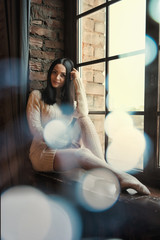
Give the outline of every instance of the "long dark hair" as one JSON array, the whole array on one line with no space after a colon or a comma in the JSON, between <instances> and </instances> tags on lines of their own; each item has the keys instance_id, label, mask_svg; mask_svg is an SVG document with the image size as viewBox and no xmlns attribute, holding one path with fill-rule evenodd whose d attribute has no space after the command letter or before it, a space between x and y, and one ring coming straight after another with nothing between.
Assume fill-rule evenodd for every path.
<instances>
[{"instance_id":1,"label":"long dark hair","mask_svg":"<svg viewBox=\"0 0 160 240\"><path fill-rule=\"evenodd\" d=\"M47 104L51 105L55 103L56 103L56 88L52 87L51 80L51 74L54 67L58 64L62 64L65 66L66 70L66 74L64 86L62 87L61 94L61 103L64 104L71 104L69 105L73 106L74 99L74 95L73 88L71 89L72 84L71 83L70 74L74 66L74 65L71 59L67 58L58 58L60 59L56 59L51 65L48 71L47 82L47 86L42 93L42 100Z\"/></svg>"}]
</instances>

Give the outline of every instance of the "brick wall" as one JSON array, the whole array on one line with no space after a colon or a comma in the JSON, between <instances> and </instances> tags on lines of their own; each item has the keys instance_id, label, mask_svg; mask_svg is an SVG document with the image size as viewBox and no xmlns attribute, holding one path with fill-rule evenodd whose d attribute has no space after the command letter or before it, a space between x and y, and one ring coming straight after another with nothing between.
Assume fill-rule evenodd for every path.
<instances>
[{"instance_id":1,"label":"brick wall","mask_svg":"<svg viewBox=\"0 0 160 240\"><path fill-rule=\"evenodd\" d=\"M102 10L97 11L82 18L81 23L81 57L80 61L85 62L102 58L104 58L106 49L105 48L106 35L105 31L106 27L105 22L106 15L105 14L105 9L100 9ZM81 68L81 72L82 78L84 82L88 101L89 109L91 111L105 111L105 63L99 63L98 64L94 64L86 66ZM104 151L105 139L104 126L104 122L105 116L103 115L90 115L92 120L95 125L100 138L101 143ZM82 12L86 11L99 5L104 3L104 0L82 0L81 3L81 8Z\"/></svg>"},{"instance_id":2,"label":"brick wall","mask_svg":"<svg viewBox=\"0 0 160 240\"><path fill-rule=\"evenodd\" d=\"M30 90L37 89L41 89L45 88L46 84L47 72L52 61L57 58L63 57L64 53L64 38L63 34L64 30L63 28L64 24L64 11L63 0L31 0L30 33L29 43L30 49L30 59L29 63L30 71Z\"/></svg>"},{"instance_id":3,"label":"brick wall","mask_svg":"<svg viewBox=\"0 0 160 240\"><path fill-rule=\"evenodd\" d=\"M105 46L106 36L105 31L106 27L105 22L105 9L100 9L102 10L97 11L82 18L81 23L81 48L80 61L84 62L99 59L105 57L105 50L106 52ZM82 78L85 84L88 101L89 105L89 109L92 111L105 110L105 63L100 63L98 64L94 64L86 66L81 68ZM81 9L84 11L95 7L100 4L104 3L104 0L83 0L81 3Z\"/></svg>"}]
</instances>

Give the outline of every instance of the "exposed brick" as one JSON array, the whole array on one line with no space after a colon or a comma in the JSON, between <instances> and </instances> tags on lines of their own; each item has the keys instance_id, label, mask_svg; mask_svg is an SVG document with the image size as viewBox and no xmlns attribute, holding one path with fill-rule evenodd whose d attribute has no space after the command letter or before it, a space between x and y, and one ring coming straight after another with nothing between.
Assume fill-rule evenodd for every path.
<instances>
[{"instance_id":1,"label":"exposed brick","mask_svg":"<svg viewBox=\"0 0 160 240\"><path fill-rule=\"evenodd\" d=\"M89 10L93 7L94 7L94 0L87 0L86 2L83 0L83 3L81 0L82 12Z\"/></svg>"},{"instance_id":2,"label":"exposed brick","mask_svg":"<svg viewBox=\"0 0 160 240\"><path fill-rule=\"evenodd\" d=\"M41 48L43 45L43 40L38 38L30 37L29 40L29 44L33 46L36 46Z\"/></svg>"},{"instance_id":3,"label":"exposed brick","mask_svg":"<svg viewBox=\"0 0 160 240\"><path fill-rule=\"evenodd\" d=\"M103 33L104 35L106 27L104 23L103 21L103 23L99 22L96 22L95 25L95 31L101 33Z\"/></svg>"},{"instance_id":4,"label":"exposed brick","mask_svg":"<svg viewBox=\"0 0 160 240\"><path fill-rule=\"evenodd\" d=\"M93 102L94 104L93 100L93 96L91 95L87 95L87 99L88 105L89 110L92 111L93 109L93 105L94 107Z\"/></svg>"},{"instance_id":5,"label":"exposed brick","mask_svg":"<svg viewBox=\"0 0 160 240\"><path fill-rule=\"evenodd\" d=\"M31 80L30 83L30 91L35 90L36 89L41 90L45 88L47 84L47 81L43 81Z\"/></svg>"},{"instance_id":6,"label":"exposed brick","mask_svg":"<svg viewBox=\"0 0 160 240\"><path fill-rule=\"evenodd\" d=\"M37 62L29 61L30 70L35 71L41 71L42 69L42 64L39 62Z\"/></svg>"},{"instance_id":7,"label":"exposed brick","mask_svg":"<svg viewBox=\"0 0 160 240\"><path fill-rule=\"evenodd\" d=\"M92 7L87 4L83 3L82 7L81 8L81 12L83 12L87 11Z\"/></svg>"},{"instance_id":8,"label":"exposed brick","mask_svg":"<svg viewBox=\"0 0 160 240\"><path fill-rule=\"evenodd\" d=\"M86 93L89 94L95 95L99 95L103 96L104 94L104 86L101 84L91 83L87 83L86 86Z\"/></svg>"},{"instance_id":9,"label":"exposed brick","mask_svg":"<svg viewBox=\"0 0 160 240\"><path fill-rule=\"evenodd\" d=\"M31 0L31 3L42 4L42 0Z\"/></svg>"},{"instance_id":10,"label":"exposed brick","mask_svg":"<svg viewBox=\"0 0 160 240\"><path fill-rule=\"evenodd\" d=\"M59 48L60 49L64 49L64 43L59 41L54 41L46 40L45 43L45 47L50 48L54 48L58 49Z\"/></svg>"},{"instance_id":11,"label":"exposed brick","mask_svg":"<svg viewBox=\"0 0 160 240\"><path fill-rule=\"evenodd\" d=\"M100 133L104 132L104 125L105 115L101 115L96 114L92 115L89 115L91 119L96 126L97 130L97 132L102 132Z\"/></svg>"},{"instance_id":12,"label":"exposed brick","mask_svg":"<svg viewBox=\"0 0 160 240\"><path fill-rule=\"evenodd\" d=\"M34 58L47 59L54 59L55 57L55 52L44 51L31 49L30 52L30 56Z\"/></svg>"},{"instance_id":13,"label":"exposed brick","mask_svg":"<svg viewBox=\"0 0 160 240\"><path fill-rule=\"evenodd\" d=\"M102 22L102 24L105 20L105 15L106 17L105 11L103 8L102 10L95 12L97 13L92 14L92 16L95 21Z\"/></svg>"},{"instance_id":14,"label":"exposed brick","mask_svg":"<svg viewBox=\"0 0 160 240\"><path fill-rule=\"evenodd\" d=\"M83 32L82 41L85 43L92 44L92 33L90 32L85 31Z\"/></svg>"},{"instance_id":15,"label":"exposed brick","mask_svg":"<svg viewBox=\"0 0 160 240\"><path fill-rule=\"evenodd\" d=\"M93 66L93 70L98 71L99 71L103 72L105 69L105 68L104 64L94 64Z\"/></svg>"},{"instance_id":16,"label":"exposed brick","mask_svg":"<svg viewBox=\"0 0 160 240\"><path fill-rule=\"evenodd\" d=\"M87 17L84 18L82 25L82 60L87 61L102 58L105 56L105 52L104 48L105 42L105 14L104 10L100 10L95 13L91 14ZM105 80L104 73L105 68L103 63L98 64L94 64L90 66L90 70L88 67L83 67L83 80L87 81L86 87L85 87L87 95L89 110L92 111L104 110L105 106L105 89L104 85ZM103 150L104 150L104 135L105 137L104 128L104 116L99 116L103 118L95 118L93 122L99 135L99 136ZM105 0L83 0L82 11L87 10L91 8L99 5L105 2ZM87 49L87 46L91 47ZM92 102L90 97L92 96Z\"/></svg>"},{"instance_id":17,"label":"exposed brick","mask_svg":"<svg viewBox=\"0 0 160 240\"><path fill-rule=\"evenodd\" d=\"M64 57L64 52L59 50L60 51L56 51L55 54L55 58L60 58Z\"/></svg>"},{"instance_id":18,"label":"exposed brick","mask_svg":"<svg viewBox=\"0 0 160 240\"><path fill-rule=\"evenodd\" d=\"M95 111L97 110L104 111L105 109L105 100L104 96L100 96L96 95L98 96L94 96L94 105L93 103Z\"/></svg>"},{"instance_id":19,"label":"exposed brick","mask_svg":"<svg viewBox=\"0 0 160 240\"><path fill-rule=\"evenodd\" d=\"M42 25L42 20L33 20L31 23L31 24Z\"/></svg>"},{"instance_id":20,"label":"exposed brick","mask_svg":"<svg viewBox=\"0 0 160 240\"><path fill-rule=\"evenodd\" d=\"M34 72L30 71L29 78L30 80L45 81L46 81L47 77L47 73L41 72Z\"/></svg>"},{"instance_id":21,"label":"exposed brick","mask_svg":"<svg viewBox=\"0 0 160 240\"><path fill-rule=\"evenodd\" d=\"M103 120L104 122L104 117L106 116L103 115L96 114L92 115L89 115L93 122L98 121L99 121Z\"/></svg>"},{"instance_id":22,"label":"exposed brick","mask_svg":"<svg viewBox=\"0 0 160 240\"><path fill-rule=\"evenodd\" d=\"M63 29L64 28L63 23L62 21L53 19L46 19L44 22L45 25L52 29L59 28L59 29Z\"/></svg>"},{"instance_id":23,"label":"exposed brick","mask_svg":"<svg viewBox=\"0 0 160 240\"><path fill-rule=\"evenodd\" d=\"M51 30L36 26L31 26L30 29L30 33L35 34L40 36L44 36L50 38L56 38L57 34L57 33Z\"/></svg>"},{"instance_id":24,"label":"exposed brick","mask_svg":"<svg viewBox=\"0 0 160 240\"><path fill-rule=\"evenodd\" d=\"M83 70L82 75L82 77L83 81L92 82L93 82L93 71L88 69L84 69L84 71L82 67L82 72Z\"/></svg>"},{"instance_id":25,"label":"exposed brick","mask_svg":"<svg viewBox=\"0 0 160 240\"><path fill-rule=\"evenodd\" d=\"M40 20L48 19L50 17L56 18L57 17L61 19L65 18L64 17L64 15L63 11L51 8L48 7L35 5L36 6L32 6L31 9L32 18L35 19L42 19Z\"/></svg>"},{"instance_id":26,"label":"exposed brick","mask_svg":"<svg viewBox=\"0 0 160 240\"><path fill-rule=\"evenodd\" d=\"M82 21L82 27L83 31L84 29L89 31L93 31L94 29L94 20L89 18L90 17L86 18Z\"/></svg>"},{"instance_id":27,"label":"exposed brick","mask_svg":"<svg viewBox=\"0 0 160 240\"><path fill-rule=\"evenodd\" d=\"M98 46L95 47L102 47L103 49L105 42L105 36L101 34L95 33L93 33L92 36L92 43Z\"/></svg>"},{"instance_id":28,"label":"exposed brick","mask_svg":"<svg viewBox=\"0 0 160 240\"><path fill-rule=\"evenodd\" d=\"M96 58L101 58L105 57L105 52L104 48L95 48L95 50L94 54Z\"/></svg>"},{"instance_id":29,"label":"exposed brick","mask_svg":"<svg viewBox=\"0 0 160 240\"><path fill-rule=\"evenodd\" d=\"M95 2L95 0L82 0L84 1L81 3L89 4L87 5L94 6Z\"/></svg>"},{"instance_id":30,"label":"exposed brick","mask_svg":"<svg viewBox=\"0 0 160 240\"><path fill-rule=\"evenodd\" d=\"M94 50L93 46L89 45L87 45L85 44L83 48L83 55L88 56L93 56L93 50Z\"/></svg>"},{"instance_id":31,"label":"exposed brick","mask_svg":"<svg viewBox=\"0 0 160 240\"><path fill-rule=\"evenodd\" d=\"M102 34L97 33L93 32L85 32L83 33L83 37L82 41L85 43L96 45L103 48L105 43L105 36Z\"/></svg>"},{"instance_id":32,"label":"exposed brick","mask_svg":"<svg viewBox=\"0 0 160 240\"><path fill-rule=\"evenodd\" d=\"M104 72L99 72L95 71L94 74L94 82L99 83L104 83L105 81L105 77L103 73ZM102 65L102 67L103 67L103 66Z\"/></svg>"},{"instance_id":33,"label":"exposed brick","mask_svg":"<svg viewBox=\"0 0 160 240\"><path fill-rule=\"evenodd\" d=\"M88 66L84 66L83 69L83 70L88 71L92 71L93 70L92 66L94 65L86 65Z\"/></svg>"},{"instance_id":34,"label":"exposed brick","mask_svg":"<svg viewBox=\"0 0 160 240\"><path fill-rule=\"evenodd\" d=\"M44 0L44 4L54 8L55 7L57 7L62 8L64 5L64 1L62 0L53 0L55 1L51 0L53 1L49 0Z\"/></svg>"},{"instance_id":35,"label":"exposed brick","mask_svg":"<svg viewBox=\"0 0 160 240\"><path fill-rule=\"evenodd\" d=\"M98 5L102 4L106 2L106 0L95 0L95 4Z\"/></svg>"},{"instance_id":36,"label":"exposed brick","mask_svg":"<svg viewBox=\"0 0 160 240\"><path fill-rule=\"evenodd\" d=\"M82 55L82 58L83 62L95 60L96 59L92 56L90 56Z\"/></svg>"},{"instance_id":37,"label":"exposed brick","mask_svg":"<svg viewBox=\"0 0 160 240\"><path fill-rule=\"evenodd\" d=\"M54 61L54 59L53 59L48 62L47 60L47 63L44 59L43 63L43 67L44 71L48 72L49 69L51 65L52 61Z\"/></svg>"}]
</instances>

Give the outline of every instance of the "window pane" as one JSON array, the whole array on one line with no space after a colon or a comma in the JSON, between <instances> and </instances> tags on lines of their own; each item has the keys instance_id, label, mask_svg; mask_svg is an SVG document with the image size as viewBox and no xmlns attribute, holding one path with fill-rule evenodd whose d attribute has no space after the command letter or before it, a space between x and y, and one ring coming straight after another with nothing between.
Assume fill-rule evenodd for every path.
<instances>
[{"instance_id":1,"label":"window pane","mask_svg":"<svg viewBox=\"0 0 160 240\"><path fill-rule=\"evenodd\" d=\"M89 10L102 4L106 2L106 0L79 0L79 14Z\"/></svg>"},{"instance_id":2,"label":"window pane","mask_svg":"<svg viewBox=\"0 0 160 240\"><path fill-rule=\"evenodd\" d=\"M133 115L130 117L132 117L134 125L136 128L137 129L141 131L143 134L144 132L144 116ZM143 156L142 156L139 161L135 167L136 168L141 169L142 171L143 167Z\"/></svg>"},{"instance_id":3,"label":"window pane","mask_svg":"<svg viewBox=\"0 0 160 240\"><path fill-rule=\"evenodd\" d=\"M108 108L111 111L118 109L124 110L127 111L143 111L144 109L144 86L145 64L145 58L144 54L140 54L135 56L113 60L109 62L109 68L108 87L109 93L107 98Z\"/></svg>"},{"instance_id":4,"label":"window pane","mask_svg":"<svg viewBox=\"0 0 160 240\"><path fill-rule=\"evenodd\" d=\"M105 111L105 71L104 73L105 68L105 64L103 63L97 63L99 64L95 64L82 67L80 69L81 76L83 80L87 96L88 104L90 112L91 111Z\"/></svg>"},{"instance_id":5,"label":"window pane","mask_svg":"<svg viewBox=\"0 0 160 240\"><path fill-rule=\"evenodd\" d=\"M109 56L116 55L129 52L138 50L146 48L145 47L145 22L146 0L123 0L109 6Z\"/></svg>"},{"instance_id":6,"label":"window pane","mask_svg":"<svg viewBox=\"0 0 160 240\"><path fill-rule=\"evenodd\" d=\"M105 138L104 125L105 115L94 115L90 114L89 116L91 119L93 123L94 124L99 137L103 152L104 154L105 150Z\"/></svg>"},{"instance_id":7,"label":"window pane","mask_svg":"<svg viewBox=\"0 0 160 240\"><path fill-rule=\"evenodd\" d=\"M105 20L105 9L102 9L92 14L90 14L80 19L79 20L79 62L84 62L101 58L105 57L105 31L106 27Z\"/></svg>"},{"instance_id":8,"label":"window pane","mask_svg":"<svg viewBox=\"0 0 160 240\"><path fill-rule=\"evenodd\" d=\"M144 116L132 115L131 114L132 121L133 119L134 127L139 130L143 133L144 131ZM136 165L133 167L136 168L143 170L143 160L144 160L143 156L144 155L140 156L139 160L136 155L136 160L138 161ZM135 154L135 152L132 152L128 154L127 151L127 149L123 150L126 151L126 152L129 157L129 154ZM111 144L112 142L112 141L109 137L108 139L108 144ZM122 136L123 141L127 140L126 141L127 145L128 143L128 139L124 139ZM110 158L112 158L112 154L110 154ZM131 159L127 159L128 162ZM132 144L134 141L134 138L133 141L133 142L131 141ZM132 149L131 147L130 151ZM124 130L125 132L125 127ZM134 145L135 144L137 143L134 143ZM114 152L113 155L114 157Z\"/></svg>"}]
</instances>

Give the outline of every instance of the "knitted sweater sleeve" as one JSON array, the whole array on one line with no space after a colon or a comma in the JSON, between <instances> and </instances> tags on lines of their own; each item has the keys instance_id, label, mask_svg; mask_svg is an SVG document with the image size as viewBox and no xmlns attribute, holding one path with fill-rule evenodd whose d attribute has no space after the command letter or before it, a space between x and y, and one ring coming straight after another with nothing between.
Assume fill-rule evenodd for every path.
<instances>
[{"instance_id":1,"label":"knitted sweater sleeve","mask_svg":"<svg viewBox=\"0 0 160 240\"><path fill-rule=\"evenodd\" d=\"M76 108L78 115L78 117L83 117L88 115L88 105L85 91L82 80L79 78L75 78L74 81L74 83L76 91L76 92L77 108Z\"/></svg>"},{"instance_id":2,"label":"knitted sweater sleeve","mask_svg":"<svg viewBox=\"0 0 160 240\"><path fill-rule=\"evenodd\" d=\"M27 118L29 127L31 132L33 136L39 139L42 139L43 137L43 128L41 122L40 104L41 94L38 90L33 90L35 91L32 91L29 97L27 105Z\"/></svg>"}]
</instances>

